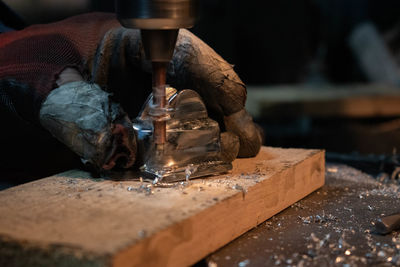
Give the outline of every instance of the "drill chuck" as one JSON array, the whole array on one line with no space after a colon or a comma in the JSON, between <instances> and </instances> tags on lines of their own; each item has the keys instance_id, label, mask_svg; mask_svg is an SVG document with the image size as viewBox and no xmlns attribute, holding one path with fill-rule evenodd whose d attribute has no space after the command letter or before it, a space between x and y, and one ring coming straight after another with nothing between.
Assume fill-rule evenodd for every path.
<instances>
[{"instance_id":1,"label":"drill chuck","mask_svg":"<svg viewBox=\"0 0 400 267\"><path fill-rule=\"evenodd\" d=\"M120 0L116 0L115 5L118 18L124 27L151 30L170 30L182 28L190 28L194 25L197 15L197 0Z\"/></svg>"}]
</instances>

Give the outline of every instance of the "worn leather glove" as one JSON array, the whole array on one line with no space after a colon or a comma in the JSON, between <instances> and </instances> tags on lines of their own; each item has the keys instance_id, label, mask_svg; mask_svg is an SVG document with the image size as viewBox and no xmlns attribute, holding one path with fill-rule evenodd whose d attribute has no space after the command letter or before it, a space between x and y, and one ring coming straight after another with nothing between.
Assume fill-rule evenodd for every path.
<instances>
[{"instance_id":1,"label":"worn leather glove","mask_svg":"<svg viewBox=\"0 0 400 267\"><path fill-rule=\"evenodd\" d=\"M42 126L86 161L101 169L110 169L117 165L127 168L134 164L136 153L136 142L130 119L136 117L143 103L151 91L150 63L145 59L139 31L123 28L115 18L114 14L92 13L74 17L52 24L31 26L21 31L0 34L0 103L27 121ZM261 134L244 108L246 97L246 87L233 70L233 66L229 64L198 38L186 30L180 30L174 56L169 68L167 82L177 89L191 88L199 93L206 104L210 117L218 122L222 131L231 132L239 137L240 142L239 157L251 157L257 154L261 145Z\"/></svg>"}]
</instances>

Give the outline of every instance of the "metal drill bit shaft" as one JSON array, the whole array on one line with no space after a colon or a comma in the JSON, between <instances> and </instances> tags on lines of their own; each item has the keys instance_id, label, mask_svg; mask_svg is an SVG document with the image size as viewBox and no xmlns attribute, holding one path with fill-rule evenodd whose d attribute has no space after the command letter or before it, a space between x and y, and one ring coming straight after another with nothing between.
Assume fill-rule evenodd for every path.
<instances>
[{"instance_id":1,"label":"metal drill bit shaft","mask_svg":"<svg viewBox=\"0 0 400 267\"><path fill-rule=\"evenodd\" d=\"M166 76L167 62L152 62L152 68L153 98L153 103L156 108L165 108L166 106L165 88L166 82ZM166 141L166 121L160 121L156 119L153 121L154 131L153 135L154 137L154 142L158 145L163 145Z\"/></svg>"}]
</instances>

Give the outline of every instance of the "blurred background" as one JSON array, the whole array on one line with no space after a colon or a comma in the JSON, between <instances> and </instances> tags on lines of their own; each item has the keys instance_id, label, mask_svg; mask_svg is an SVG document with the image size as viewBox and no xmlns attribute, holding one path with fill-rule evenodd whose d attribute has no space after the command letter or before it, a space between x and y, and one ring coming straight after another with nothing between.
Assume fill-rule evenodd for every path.
<instances>
[{"instance_id":1,"label":"blurred background","mask_svg":"<svg viewBox=\"0 0 400 267\"><path fill-rule=\"evenodd\" d=\"M271 146L317 148L327 149L327 158L339 160L350 156L361 160L379 162L384 157L397 157L400 141L400 0L283 0L277 1L201 0L201 17L193 31L231 64L248 87L247 108L254 118L265 130L265 144ZM69 16L92 11L102 11L113 12L113 1L107 0L3 0L29 24L44 23L59 20Z\"/></svg>"}]
</instances>

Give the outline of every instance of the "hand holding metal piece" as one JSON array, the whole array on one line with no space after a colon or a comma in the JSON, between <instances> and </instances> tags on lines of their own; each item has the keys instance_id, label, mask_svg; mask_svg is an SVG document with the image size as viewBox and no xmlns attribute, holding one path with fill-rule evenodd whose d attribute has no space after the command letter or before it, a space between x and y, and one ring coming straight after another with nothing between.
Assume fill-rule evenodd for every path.
<instances>
[{"instance_id":1,"label":"hand holding metal piece","mask_svg":"<svg viewBox=\"0 0 400 267\"><path fill-rule=\"evenodd\" d=\"M52 24L33 26L23 30L0 35L0 92L10 104L4 106L25 120L37 125L41 125L72 150L99 170L116 167L129 168L134 164L136 153L136 141L131 136L129 125L131 119L136 117L151 91L151 67L145 57L139 30L128 29L121 27L114 14L94 13L77 16ZM232 66L224 60L213 50L189 31L181 29L177 39L175 52L168 68L166 80L171 86L180 90L189 88L197 92L203 100L210 118L217 122L224 136L229 136L229 140L220 139L222 143L231 144L240 143L238 157L251 157L257 154L261 145L261 134L244 108L246 97L246 87L234 71ZM75 70L76 74L64 79L62 85L56 83L69 68ZM84 100L84 92L92 93L96 91L107 93L94 93L99 97L90 102ZM42 104L60 103L58 101L72 104L54 109ZM94 118L103 123L96 125ZM80 107L71 105L80 102Z\"/></svg>"}]
</instances>

